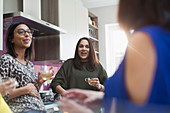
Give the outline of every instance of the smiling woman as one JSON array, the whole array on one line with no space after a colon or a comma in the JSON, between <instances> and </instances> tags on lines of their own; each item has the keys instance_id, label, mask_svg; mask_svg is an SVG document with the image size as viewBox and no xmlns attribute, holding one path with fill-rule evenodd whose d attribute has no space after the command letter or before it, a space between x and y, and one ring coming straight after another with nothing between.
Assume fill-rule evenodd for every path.
<instances>
[{"instance_id":1,"label":"smiling woman","mask_svg":"<svg viewBox=\"0 0 170 113\"><path fill-rule=\"evenodd\" d=\"M18 85L15 90L12 91L7 95L3 97L11 109L13 113L26 112L32 110L36 110L40 111L45 112L45 108L38 92L40 87L43 82L42 81L42 77L38 76L37 75L34 70L32 62L28 61L32 58L33 54L32 30L31 29L29 25L23 22L13 22L8 29L6 36L6 45L7 53L3 54L0 58L0 73L3 79L4 78L9 78L7 77L15 78L18 84Z\"/></svg>"},{"instance_id":2,"label":"smiling woman","mask_svg":"<svg viewBox=\"0 0 170 113\"><path fill-rule=\"evenodd\" d=\"M103 85L106 79L107 79L107 75L105 70L100 63L97 58L92 42L88 38L84 37L78 41L76 48L75 55L73 59L69 59L66 61L64 63L56 75L51 84L53 91L54 92L62 95L62 94L66 92L66 89L77 88L83 89L87 89L99 91L103 91L104 90L104 86ZM86 78L96 78L90 83L86 82L85 79Z\"/></svg>"},{"instance_id":3,"label":"smiling woman","mask_svg":"<svg viewBox=\"0 0 170 113\"><path fill-rule=\"evenodd\" d=\"M79 45L78 49L78 53L80 57L82 62L87 62L88 60L89 52L90 48L89 50L89 45L87 40L82 40Z\"/></svg>"}]
</instances>

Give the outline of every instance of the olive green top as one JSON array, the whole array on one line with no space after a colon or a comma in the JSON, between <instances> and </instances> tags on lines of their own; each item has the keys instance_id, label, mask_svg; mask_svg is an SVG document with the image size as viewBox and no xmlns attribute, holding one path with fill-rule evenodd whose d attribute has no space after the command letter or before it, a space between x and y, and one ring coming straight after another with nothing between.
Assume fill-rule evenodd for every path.
<instances>
[{"instance_id":1,"label":"olive green top","mask_svg":"<svg viewBox=\"0 0 170 113\"><path fill-rule=\"evenodd\" d=\"M66 89L77 88L84 89L95 90L99 90L95 87L91 86L86 82L85 83L85 78L89 77L94 78L99 78L100 83L103 84L104 84L105 80L108 78L105 70L100 63L98 63L98 67L95 71L91 72L86 69L86 65L89 63L87 62L82 63L83 66L82 70L76 69L73 64L73 59L68 59L68 60L63 63L65 64L63 64L53 80L52 79L51 86L52 89L54 93L55 92L56 86L60 85L62 88Z\"/></svg>"}]
</instances>

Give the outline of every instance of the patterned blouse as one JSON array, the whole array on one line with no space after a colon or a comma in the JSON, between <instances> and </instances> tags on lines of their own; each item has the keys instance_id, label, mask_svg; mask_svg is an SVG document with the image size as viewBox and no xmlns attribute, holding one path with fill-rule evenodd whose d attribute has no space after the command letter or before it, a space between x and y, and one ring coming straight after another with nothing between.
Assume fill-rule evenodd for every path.
<instances>
[{"instance_id":1,"label":"patterned blouse","mask_svg":"<svg viewBox=\"0 0 170 113\"><path fill-rule=\"evenodd\" d=\"M16 88L24 87L25 86L29 83L33 83L37 89L38 92L38 77L34 70L33 65L30 61L26 60L27 64L25 65L22 64L13 58L11 55L7 54L3 54L0 58L0 73L2 77L2 78L6 78L10 76L11 78L15 78L18 83L18 86ZM8 96L3 97L13 112L16 113L25 112L31 110L40 110L45 111L45 107L41 99L39 99L36 97L26 94L25 94L12 99L8 100Z\"/></svg>"}]
</instances>

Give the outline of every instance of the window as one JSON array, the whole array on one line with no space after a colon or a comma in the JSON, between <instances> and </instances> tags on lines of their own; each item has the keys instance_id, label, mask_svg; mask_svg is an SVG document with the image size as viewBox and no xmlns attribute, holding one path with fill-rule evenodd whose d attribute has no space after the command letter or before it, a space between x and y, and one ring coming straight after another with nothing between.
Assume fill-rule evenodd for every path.
<instances>
[{"instance_id":1,"label":"window","mask_svg":"<svg viewBox=\"0 0 170 113\"><path fill-rule=\"evenodd\" d=\"M106 61L106 70L108 74L108 76L112 76L117 69L121 62L124 57L126 48L127 46L128 41L126 36L124 32L120 29L118 24L107 24L106 26L105 24L106 32L106 58L107 56Z\"/></svg>"}]
</instances>

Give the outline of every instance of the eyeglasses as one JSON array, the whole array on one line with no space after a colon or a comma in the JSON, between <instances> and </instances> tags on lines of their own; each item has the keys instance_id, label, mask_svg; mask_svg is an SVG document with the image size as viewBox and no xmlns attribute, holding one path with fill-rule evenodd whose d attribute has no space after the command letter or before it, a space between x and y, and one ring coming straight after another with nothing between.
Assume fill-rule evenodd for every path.
<instances>
[{"instance_id":1,"label":"eyeglasses","mask_svg":"<svg viewBox=\"0 0 170 113\"><path fill-rule=\"evenodd\" d=\"M26 33L26 32L30 35L33 35L33 30L24 31L26 30L23 29L18 29L17 32L19 35L23 35L23 37Z\"/></svg>"}]
</instances>

